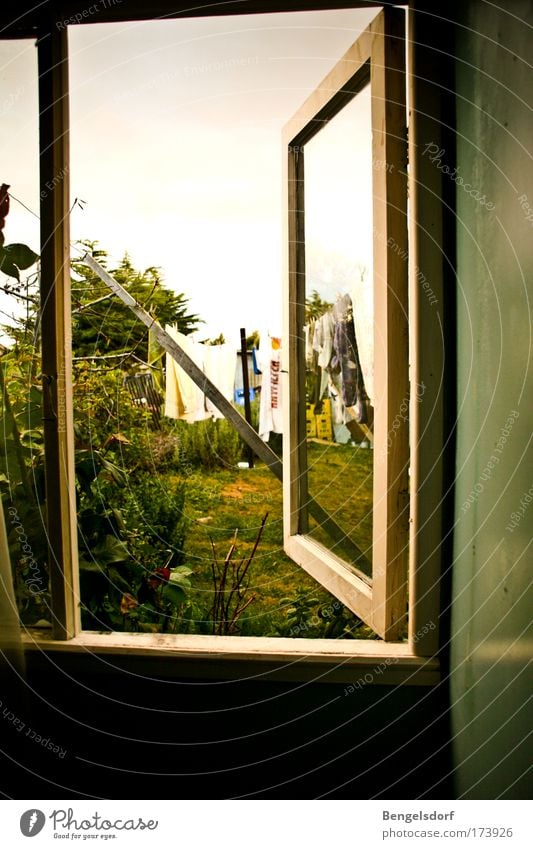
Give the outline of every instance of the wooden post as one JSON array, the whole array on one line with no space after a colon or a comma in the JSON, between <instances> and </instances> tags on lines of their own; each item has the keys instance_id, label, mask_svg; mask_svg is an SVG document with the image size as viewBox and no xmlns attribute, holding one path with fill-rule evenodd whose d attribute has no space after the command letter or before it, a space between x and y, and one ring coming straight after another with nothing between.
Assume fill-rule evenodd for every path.
<instances>
[{"instance_id":1,"label":"wooden post","mask_svg":"<svg viewBox=\"0 0 533 849\"><path fill-rule=\"evenodd\" d=\"M245 419L251 427L252 424L251 416L250 395L247 350L246 335L245 328L240 328L241 350L241 360L243 380ZM254 465L254 453L252 447L248 445L248 463L250 470Z\"/></svg>"}]
</instances>

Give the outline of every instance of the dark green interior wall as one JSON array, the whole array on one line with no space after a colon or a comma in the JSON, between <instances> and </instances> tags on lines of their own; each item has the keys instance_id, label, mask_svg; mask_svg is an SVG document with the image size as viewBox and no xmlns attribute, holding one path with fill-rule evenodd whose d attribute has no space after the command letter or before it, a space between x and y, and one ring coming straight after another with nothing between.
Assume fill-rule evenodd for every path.
<instances>
[{"instance_id":1,"label":"dark green interior wall","mask_svg":"<svg viewBox=\"0 0 533 849\"><path fill-rule=\"evenodd\" d=\"M20 731L12 728L9 742L14 761L0 764L3 791L17 798L84 798L138 799L319 798L450 798L452 790L448 732L447 688L364 686L348 691L341 685L267 682L260 673L242 681L166 680L154 671L137 669L131 659L125 668L119 658L92 659L63 658L59 663L57 657L28 659L28 681L35 696L24 719L28 725ZM26 734L28 727L61 750L52 752Z\"/></svg>"},{"instance_id":2,"label":"dark green interior wall","mask_svg":"<svg viewBox=\"0 0 533 849\"><path fill-rule=\"evenodd\" d=\"M479 189L478 200L457 184L457 314L458 410L452 622L451 685L453 743L458 795L468 798L527 797L526 772L530 759L526 739L530 724L526 665L531 652L531 633L527 635L532 603L527 597L531 559L529 547L533 514L530 442L531 376L531 300L533 221L533 190L532 167L533 139L531 70L525 63L531 59L532 3L518 0L496 6L473 0L462 4L456 31L457 68L456 165L471 193Z\"/></svg>"}]
</instances>

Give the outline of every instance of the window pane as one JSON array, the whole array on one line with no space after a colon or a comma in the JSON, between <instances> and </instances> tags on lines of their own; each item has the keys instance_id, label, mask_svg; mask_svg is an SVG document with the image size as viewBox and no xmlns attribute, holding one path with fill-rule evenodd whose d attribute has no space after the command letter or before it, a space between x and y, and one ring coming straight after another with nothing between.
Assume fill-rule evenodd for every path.
<instances>
[{"instance_id":1,"label":"window pane","mask_svg":"<svg viewBox=\"0 0 533 849\"><path fill-rule=\"evenodd\" d=\"M374 330L372 274L373 231L372 218L372 148L370 88L368 84L305 145L305 199L306 397L307 480L309 495L318 501L340 528L334 539L325 526L309 516L309 535L353 565L357 562L353 552L346 548L347 539L351 540L364 556L356 565L370 576L372 555L373 425Z\"/></svg>"},{"instance_id":2,"label":"window pane","mask_svg":"<svg viewBox=\"0 0 533 849\"><path fill-rule=\"evenodd\" d=\"M43 415L42 403L40 330L38 321L39 291L38 265L33 254L18 247L14 252L3 253L0 274L0 410L1 443L0 452L0 483L16 597L22 622L32 626L51 622L47 559L48 553L44 519L46 512L44 484ZM1 182L9 185L9 212L2 211L3 250L10 245L25 245L35 252L39 252L39 182L37 63L35 44L30 41L2 41L0 45L0 64L2 68L0 91L0 158L2 162Z\"/></svg>"},{"instance_id":3,"label":"window pane","mask_svg":"<svg viewBox=\"0 0 533 849\"><path fill-rule=\"evenodd\" d=\"M99 240L96 249L109 251L108 257L96 256L162 325L178 325L181 345L206 366L206 338L234 346L242 326L259 341L256 375L250 362L250 386L266 388L281 331L281 185L280 134L284 123L348 46L372 13L337 12L333 17L289 15L72 27L70 33L72 195L83 200L72 210L73 239ZM342 633L361 624L283 553L282 486L259 461L250 472L239 436L226 421L212 421L201 391L194 387L190 400L200 396L200 412L178 404L174 368L127 309L110 297L106 286L86 267L75 261L72 287L75 422L82 627L175 632L283 636L322 636ZM266 513L268 518L246 580L251 580L246 593L232 591L229 575L218 576L238 529L231 569L239 558L250 556ZM252 401L252 422L277 454L282 448L281 420L260 415L260 390ZM240 401L242 369L233 367L229 400ZM169 308L168 295L183 297L181 319ZM244 615L222 609L222 595ZM202 323L184 320L191 313L200 315ZM181 400L191 387L178 386ZM208 345L213 356L222 350Z\"/></svg>"}]
</instances>

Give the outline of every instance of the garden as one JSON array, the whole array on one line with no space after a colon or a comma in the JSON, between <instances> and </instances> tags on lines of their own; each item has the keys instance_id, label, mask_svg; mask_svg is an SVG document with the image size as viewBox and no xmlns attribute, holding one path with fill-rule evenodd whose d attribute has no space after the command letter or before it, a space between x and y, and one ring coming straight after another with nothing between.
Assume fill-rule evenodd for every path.
<instances>
[{"instance_id":1,"label":"garden","mask_svg":"<svg viewBox=\"0 0 533 849\"><path fill-rule=\"evenodd\" d=\"M72 262L73 372L76 499L82 628L90 630L229 635L347 638L375 638L373 632L285 555L283 548L281 484L258 459L252 468L243 468L247 450L236 430L224 419L188 423L155 415L128 391L126 378L149 366L154 385L162 391L162 356L147 331L86 266ZM20 275L3 265L9 281L2 288L26 306L25 313L9 331L12 341L0 358L3 440L0 481L21 622L28 627L51 627L45 523L48 509L45 492L37 273L20 282ZM372 452L316 441L307 445L315 492L325 497L333 489L340 505L353 504L353 486L357 485L364 547L371 548L371 526L363 518L371 515ZM186 296L167 290L155 267L139 273L127 257L111 273L160 324L175 323L185 335L200 327L200 317L189 314ZM83 245L104 265L107 257L94 243ZM14 271L35 262L36 256L26 255ZM281 437L273 434L270 447L281 453ZM253 421L257 427L257 402L252 403ZM346 523L354 519L347 511Z\"/></svg>"}]
</instances>

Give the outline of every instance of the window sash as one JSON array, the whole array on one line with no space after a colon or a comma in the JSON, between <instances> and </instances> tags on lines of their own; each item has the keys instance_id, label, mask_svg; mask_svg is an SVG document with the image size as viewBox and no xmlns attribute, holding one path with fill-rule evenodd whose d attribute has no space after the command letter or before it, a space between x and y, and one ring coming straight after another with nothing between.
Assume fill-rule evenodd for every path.
<instances>
[{"instance_id":1,"label":"window sash","mask_svg":"<svg viewBox=\"0 0 533 849\"><path fill-rule=\"evenodd\" d=\"M79 585L76 514L72 381L70 259L68 56L67 32L51 24L48 31L43 30L37 44L38 55L40 128L39 133L40 160L41 273L40 296L41 311L43 394L47 522L53 634L57 640L68 640L77 634L81 628L79 605Z\"/></svg>"},{"instance_id":2,"label":"window sash","mask_svg":"<svg viewBox=\"0 0 533 849\"><path fill-rule=\"evenodd\" d=\"M406 623L407 589L409 432L407 417L397 415L409 398L408 365L407 182L406 163L405 58L404 12L385 8L339 61L284 128L283 137L285 164L285 310L284 337L288 340L285 437L284 462L285 552L386 640L398 639ZM387 339L387 351L383 351L375 328L375 383L377 387L374 420L373 565L371 582L348 567L328 549L305 536L307 488L305 453L305 356L303 330L305 303L305 233L304 226L305 144L370 81L371 95L373 163L385 162L387 167L373 167L374 310L379 319L379 337Z\"/></svg>"},{"instance_id":3,"label":"window sash","mask_svg":"<svg viewBox=\"0 0 533 849\"><path fill-rule=\"evenodd\" d=\"M443 135L442 115L449 112L441 87L441 78L447 81L453 98L450 71L435 68L433 50L424 47L429 40L426 16L412 8L409 13L410 38L409 43L411 75L409 93L411 124L409 136L410 160L411 230L410 253L412 267L430 279L439 308L430 308L411 274L410 297L413 318L411 328L413 347L421 353L412 366L413 380L424 387L424 404L415 404L412 411L412 443L417 448L411 459L411 503L409 648L413 655L431 657L439 646L439 585L442 565L441 561L443 470L442 452L446 442L443 420L442 382L444 371L443 347L434 343L442 334L442 306L445 302L442 256L446 225L442 196L443 177L421 154L426 142L439 143ZM63 288L63 297L57 297L46 324L53 338L49 340L52 364L62 365L53 349L58 337L65 353L69 355L70 337L63 329L70 313L68 294L69 276L60 274L68 254L68 233L64 225L68 220L68 116L65 109L60 109L54 91L42 86L40 90L40 113L45 117L40 139L41 153L41 190L47 193L41 207L43 256L48 247L50 258L48 291L57 274ZM72 531L76 520L74 495L73 450L69 445L70 437L55 435L53 427L46 427L47 474L58 481L53 498L70 507L67 520L71 530L49 529L51 556L52 607L55 640L67 640L80 631L78 606L76 533ZM59 33L52 19L48 26L41 19L39 35L45 39L54 38L56 57L42 58L59 89L68 92L66 69L67 51L66 32ZM70 383L66 379L61 388L67 410L72 404ZM61 191L56 190L53 177L65 167ZM286 501L288 514L284 526L290 529L290 502ZM43 155L52 148L58 164ZM52 452L49 445L57 440L63 448ZM70 356L65 356L63 367L70 369ZM316 652L320 654L322 641L314 641ZM358 646L351 642L354 656L359 654ZM136 652L133 642L125 651ZM337 8L325 1L322 8ZM51 182L55 189L48 191L46 182ZM279 4L279 10L287 11L286 4ZM73 417L66 415L67 429ZM390 649L399 651L401 643ZM239 642L241 638L227 638Z\"/></svg>"}]
</instances>

